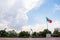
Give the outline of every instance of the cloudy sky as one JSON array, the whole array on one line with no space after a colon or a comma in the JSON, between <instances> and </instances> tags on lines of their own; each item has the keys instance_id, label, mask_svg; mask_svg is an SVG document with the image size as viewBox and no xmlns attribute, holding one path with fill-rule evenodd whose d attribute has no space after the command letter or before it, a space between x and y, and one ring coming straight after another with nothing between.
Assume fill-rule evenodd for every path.
<instances>
[{"instance_id":1,"label":"cloudy sky","mask_svg":"<svg viewBox=\"0 0 60 40\"><path fill-rule=\"evenodd\" d=\"M47 17L52 20L52 21L51 25L49 22L48 24L48 28L51 32L52 30L53 32L54 28L60 28L60 17L59 19L60 15L60 0L0 0L0 30L6 28L8 28L5 30L14 30L19 31L23 30L28 31L32 31L29 29L33 29L31 30L38 32L43 30L47 28L46 21L46 17Z\"/></svg>"}]
</instances>

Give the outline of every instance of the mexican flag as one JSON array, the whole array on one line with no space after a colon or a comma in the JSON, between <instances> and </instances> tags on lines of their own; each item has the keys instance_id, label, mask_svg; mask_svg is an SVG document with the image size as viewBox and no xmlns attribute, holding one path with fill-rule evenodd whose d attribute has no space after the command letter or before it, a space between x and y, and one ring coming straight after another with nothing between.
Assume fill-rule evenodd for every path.
<instances>
[{"instance_id":1,"label":"mexican flag","mask_svg":"<svg viewBox=\"0 0 60 40\"><path fill-rule=\"evenodd\" d=\"M52 20L47 17L46 16L46 21L50 23L52 23Z\"/></svg>"}]
</instances>

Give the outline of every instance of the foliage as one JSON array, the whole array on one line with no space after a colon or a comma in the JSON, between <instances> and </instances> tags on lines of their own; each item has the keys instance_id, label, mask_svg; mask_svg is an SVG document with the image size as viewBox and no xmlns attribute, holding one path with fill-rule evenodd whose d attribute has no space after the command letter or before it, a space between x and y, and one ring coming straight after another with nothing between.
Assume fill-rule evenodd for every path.
<instances>
[{"instance_id":1,"label":"foliage","mask_svg":"<svg viewBox=\"0 0 60 40\"><path fill-rule=\"evenodd\" d=\"M50 33L52 32L47 29L46 29L43 31L38 33L39 37L46 37L46 34L49 34L47 33L52 34Z\"/></svg>"},{"instance_id":2,"label":"foliage","mask_svg":"<svg viewBox=\"0 0 60 40\"><path fill-rule=\"evenodd\" d=\"M8 33L4 30L0 30L0 37L8 37Z\"/></svg>"},{"instance_id":3,"label":"foliage","mask_svg":"<svg viewBox=\"0 0 60 40\"><path fill-rule=\"evenodd\" d=\"M60 32L58 30L54 30L53 35L51 36L56 37L60 37Z\"/></svg>"},{"instance_id":4,"label":"foliage","mask_svg":"<svg viewBox=\"0 0 60 40\"><path fill-rule=\"evenodd\" d=\"M42 31L41 31L37 33L38 32L33 32L31 35L29 32L25 31L21 31L20 33L16 33L16 31L14 30L6 32L5 30L0 30L0 37L14 37L27 38L32 37L33 38L37 38L46 37L46 34L49 34L47 33L52 34L52 37L60 37L60 32L57 31L59 30L54 30L53 34L51 33L52 32L47 29L46 29Z\"/></svg>"},{"instance_id":5,"label":"foliage","mask_svg":"<svg viewBox=\"0 0 60 40\"><path fill-rule=\"evenodd\" d=\"M35 31L34 33L33 31L32 36L34 38L38 37L38 35Z\"/></svg>"},{"instance_id":6,"label":"foliage","mask_svg":"<svg viewBox=\"0 0 60 40\"><path fill-rule=\"evenodd\" d=\"M9 37L17 37L17 33L13 30L12 31L8 31Z\"/></svg>"},{"instance_id":7,"label":"foliage","mask_svg":"<svg viewBox=\"0 0 60 40\"><path fill-rule=\"evenodd\" d=\"M19 37L26 38L30 37L30 34L27 32L23 31L19 33Z\"/></svg>"}]
</instances>

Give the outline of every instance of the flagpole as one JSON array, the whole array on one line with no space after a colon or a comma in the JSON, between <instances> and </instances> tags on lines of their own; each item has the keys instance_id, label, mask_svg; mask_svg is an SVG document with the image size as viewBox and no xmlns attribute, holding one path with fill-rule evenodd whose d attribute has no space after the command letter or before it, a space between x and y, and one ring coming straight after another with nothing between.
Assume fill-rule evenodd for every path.
<instances>
[{"instance_id":1,"label":"flagpole","mask_svg":"<svg viewBox=\"0 0 60 40\"><path fill-rule=\"evenodd\" d=\"M46 25L48 31L48 27L47 16L46 18Z\"/></svg>"},{"instance_id":2,"label":"flagpole","mask_svg":"<svg viewBox=\"0 0 60 40\"><path fill-rule=\"evenodd\" d=\"M51 23L52 23L52 20L47 17L46 16L46 20L47 30L48 28L48 22Z\"/></svg>"},{"instance_id":3,"label":"flagpole","mask_svg":"<svg viewBox=\"0 0 60 40\"><path fill-rule=\"evenodd\" d=\"M48 30L48 26L47 17L46 18L46 24L47 30ZM47 37L48 31L47 31L46 37Z\"/></svg>"},{"instance_id":4,"label":"flagpole","mask_svg":"<svg viewBox=\"0 0 60 40\"><path fill-rule=\"evenodd\" d=\"M52 23L52 20L47 17L46 18L46 23L47 29L48 30L48 21L50 23ZM47 35L50 35L47 30L46 38L47 37L50 37Z\"/></svg>"},{"instance_id":5,"label":"flagpole","mask_svg":"<svg viewBox=\"0 0 60 40\"><path fill-rule=\"evenodd\" d=\"M47 31L48 29L48 22L46 21Z\"/></svg>"}]
</instances>

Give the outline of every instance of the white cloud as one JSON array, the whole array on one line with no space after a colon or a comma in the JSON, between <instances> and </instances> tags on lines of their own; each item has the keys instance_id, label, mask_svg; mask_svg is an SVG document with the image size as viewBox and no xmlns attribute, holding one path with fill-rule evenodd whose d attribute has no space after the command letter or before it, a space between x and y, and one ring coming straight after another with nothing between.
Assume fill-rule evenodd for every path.
<instances>
[{"instance_id":1,"label":"white cloud","mask_svg":"<svg viewBox=\"0 0 60 40\"><path fill-rule=\"evenodd\" d=\"M46 29L46 24L34 24L36 25L32 25L24 26L22 27L22 31L30 31L30 33L32 28L33 32L37 32L42 31L45 29Z\"/></svg>"},{"instance_id":2,"label":"white cloud","mask_svg":"<svg viewBox=\"0 0 60 40\"><path fill-rule=\"evenodd\" d=\"M32 25L24 26L22 27L22 31L30 31L30 33L32 28L33 32L37 32L42 31L45 29L47 29L47 24L34 24L36 25ZM52 24L48 23L48 29L52 32L53 32L55 28L60 28L60 22L58 21L54 21L56 22L50 23Z\"/></svg>"},{"instance_id":3,"label":"white cloud","mask_svg":"<svg viewBox=\"0 0 60 40\"><path fill-rule=\"evenodd\" d=\"M56 4L54 4L53 11L52 11L54 15L58 10L59 12L60 9L60 5Z\"/></svg>"},{"instance_id":4,"label":"white cloud","mask_svg":"<svg viewBox=\"0 0 60 40\"><path fill-rule=\"evenodd\" d=\"M0 23L8 25L7 26L7 30L10 29L12 29L19 30L20 28L21 27L25 25L26 25L27 22L29 18L28 19L27 12L28 12L34 8L39 6L37 5L40 5L40 7L43 2L42 0L1 0L3 1L0 0Z\"/></svg>"},{"instance_id":5,"label":"white cloud","mask_svg":"<svg viewBox=\"0 0 60 40\"><path fill-rule=\"evenodd\" d=\"M60 5L56 4L54 4L53 13L54 13L60 10Z\"/></svg>"},{"instance_id":6,"label":"white cloud","mask_svg":"<svg viewBox=\"0 0 60 40\"><path fill-rule=\"evenodd\" d=\"M23 0L24 4L24 7L29 10L30 10L35 7L38 6L39 3L41 5L43 2L43 0L24 0L26 1Z\"/></svg>"},{"instance_id":7,"label":"white cloud","mask_svg":"<svg viewBox=\"0 0 60 40\"><path fill-rule=\"evenodd\" d=\"M56 4L55 3L55 8L56 10L60 10L60 5Z\"/></svg>"},{"instance_id":8,"label":"white cloud","mask_svg":"<svg viewBox=\"0 0 60 40\"><path fill-rule=\"evenodd\" d=\"M17 0L5 0L7 2L8 6L11 6L9 7L13 6L16 1Z\"/></svg>"},{"instance_id":9,"label":"white cloud","mask_svg":"<svg viewBox=\"0 0 60 40\"><path fill-rule=\"evenodd\" d=\"M1 30L7 27L6 24L0 23L0 30Z\"/></svg>"},{"instance_id":10,"label":"white cloud","mask_svg":"<svg viewBox=\"0 0 60 40\"><path fill-rule=\"evenodd\" d=\"M15 30L18 34L20 31L27 31L32 32L31 30L32 28L33 32L35 32L44 31L42 30L47 29L47 25L45 24L37 24L33 25L25 25L19 30ZM60 28L60 22L58 21L54 21L54 22L50 24L49 22L48 25L48 29L53 32L54 30L54 28ZM5 23L0 23L0 30L5 29L3 28L7 28L6 32L7 31L12 30L14 30L14 29L9 26L7 22L3 22Z\"/></svg>"},{"instance_id":11,"label":"white cloud","mask_svg":"<svg viewBox=\"0 0 60 40\"><path fill-rule=\"evenodd\" d=\"M15 0L0 0L0 14L3 13L7 12L11 6L15 3Z\"/></svg>"}]
</instances>

